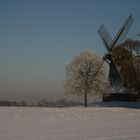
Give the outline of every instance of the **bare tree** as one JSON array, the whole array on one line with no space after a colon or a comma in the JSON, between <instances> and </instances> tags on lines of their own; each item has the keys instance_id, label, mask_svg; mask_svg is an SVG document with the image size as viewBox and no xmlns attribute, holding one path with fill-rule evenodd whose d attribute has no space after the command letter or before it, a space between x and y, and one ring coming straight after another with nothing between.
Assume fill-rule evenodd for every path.
<instances>
[{"instance_id":1,"label":"bare tree","mask_svg":"<svg viewBox=\"0 0 140 140\"><path fill-rule=\"evenodd\" d=\"M87 106L87 96L90 95L97 95L97 94L101 95L103 92L106 86L107 80L106 70L104 64L101 68L102 61L101 57L100 57L93 52L89 51L83 51L85 52L81 52L78 56L76 56L73 60L66 68L66 74L67 78L66 83L66 88L68 92L68 94L80 95L84 95L84 102L86 108Z\"/></svg>"}]
</instances>

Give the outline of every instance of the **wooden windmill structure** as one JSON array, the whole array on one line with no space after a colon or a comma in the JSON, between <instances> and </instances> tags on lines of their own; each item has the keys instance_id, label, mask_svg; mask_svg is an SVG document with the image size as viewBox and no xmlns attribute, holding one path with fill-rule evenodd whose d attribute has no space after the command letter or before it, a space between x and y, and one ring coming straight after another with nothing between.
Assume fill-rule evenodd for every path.
<instances>
[{"instance_id":1,"label":"wooden windmill structure","mask_svg":"<svg viewBox=\"0 0 140 140\"><path fill-rule=\"evenodd\" d=\"M130 94L131 96L130 98L136 94L138 90L137 88L138 86L139 80L137 75L137 71L135 67L135 66L137 63L136 58L131 51L127 47L127 41L124 43L122 43L124 40L133 22L133 18L131 14L126 20L119 30L114 39L111 38L111 37L104 26L105 25L101 25L100 30L99 28L98 32L104 44L107 51L107 52L103 57L103 62L100 67L101 67L104 62L106 61L109 65L109 74L108 79L110 84L109 93L110 91L110 96L112 96L116 98L126 98L126 95Z\"/></svg>"}]
</instances>

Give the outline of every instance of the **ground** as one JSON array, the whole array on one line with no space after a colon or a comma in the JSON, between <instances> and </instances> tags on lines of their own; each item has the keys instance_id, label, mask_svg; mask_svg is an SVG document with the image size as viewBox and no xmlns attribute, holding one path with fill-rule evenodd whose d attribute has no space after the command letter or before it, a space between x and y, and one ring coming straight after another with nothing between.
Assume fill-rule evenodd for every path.
<instances>
[{"instance_id":1,"label":"ground","mask_svg":"<svg viewBox=\"0 0 140 140\"><path fill-rule=\"evenodd\" d=\"M140 140L140 110L135 108L111 107L92 107L86 108L82 107L60 108L45 108L25 107L0 107L0 140Z\"/></svg>"}]
</instances>

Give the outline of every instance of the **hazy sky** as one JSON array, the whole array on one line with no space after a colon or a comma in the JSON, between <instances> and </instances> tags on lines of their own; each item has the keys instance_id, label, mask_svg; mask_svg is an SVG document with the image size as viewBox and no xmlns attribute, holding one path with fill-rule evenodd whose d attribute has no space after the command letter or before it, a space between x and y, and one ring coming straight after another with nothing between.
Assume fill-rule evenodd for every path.
<instances>
[{"instance_id":1,"label":"hazy sky","mask_svg":"<svg viewBox=\"0 0 140 140\"><path fill-rule=\"evenodd\" d=\"M0 0L0 100L4 99L19 100L30 100L51 99L62 98L65 92L64 86L65 76L65 66L69 64L74 56L80 52L88 49L94 51L100 55L104 54L105 50L97 31L102 23L105 25L111 35L114 36L117 31L129 14L132 14L134 18L134 22L128 36L135 39L138 39L137 34L140 30L140 0Z\"/></svg>"}]
</instances>

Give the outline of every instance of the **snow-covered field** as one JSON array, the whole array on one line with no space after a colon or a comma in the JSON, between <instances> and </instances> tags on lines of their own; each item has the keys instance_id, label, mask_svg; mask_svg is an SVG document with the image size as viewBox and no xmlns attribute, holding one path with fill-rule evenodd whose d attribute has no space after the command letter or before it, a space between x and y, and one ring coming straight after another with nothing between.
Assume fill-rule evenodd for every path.
<instances>
[{"instance_id":1,"label":"snow-covered field","mask_svg":"<svg viewBox=\"0 0 140 140\"><path fill-rule=\"evenodd\" d=\"M121 108L93 107L86 108L82 107L60 108L46 108L24 107L26 108L18 107L0 107L0 140L140 140L140 110L132 108Z\"/></svg>"}]
</instances>

